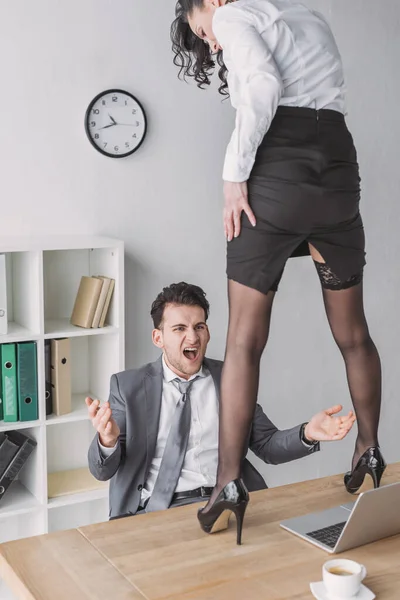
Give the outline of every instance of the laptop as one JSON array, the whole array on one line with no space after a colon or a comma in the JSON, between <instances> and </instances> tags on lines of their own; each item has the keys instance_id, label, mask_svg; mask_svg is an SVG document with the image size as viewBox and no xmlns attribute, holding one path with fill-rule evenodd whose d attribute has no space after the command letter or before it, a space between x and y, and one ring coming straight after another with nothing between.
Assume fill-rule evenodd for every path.
<instances>
[{"instance_id":1,"label":"laptop","mask_svg":"<svg viewBox=\"0 0 400 600\"><path fill-rule=\"evenodd\" d=\"M330 553L338 553L370 543L400 533L400 482L374 489L361 493L356 501L345 504L326 510L286 520L280 523L281 527Z\"/></svg>"}]
</instances>

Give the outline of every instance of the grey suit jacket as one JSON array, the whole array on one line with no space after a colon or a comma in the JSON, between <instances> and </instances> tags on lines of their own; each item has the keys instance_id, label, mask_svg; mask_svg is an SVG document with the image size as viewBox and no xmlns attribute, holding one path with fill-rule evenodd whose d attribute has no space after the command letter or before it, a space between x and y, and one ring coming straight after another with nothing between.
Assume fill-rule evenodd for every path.
<instances>
[{"instance_id":1,"label":"grey suit jacket","mask_svg":"<svg viewBox=\"0 0 400 600\"><path fill-rule=\"evenodd\" d=\"M121 431L116 450L108 458L103 458L98 442L98 434L95 435L88 452L89 469L94 477L103 481L111 479L110 488L110 518L129 513L135 514L139 506L142 489L146 481L156 446L161 405L163 376L161 356L157 361L148 364L137 370L129 370L111 376L109 400L113 416ZM257 404L248 445L255 454L267 463L278 464L301 458L315 452L319 447L306 448L300 439L300 426L280 432L264 413L261 407ZM247 459L243 463L242 477L250 492L268 487L263 478ZM212 375L219 399L220 384L223 362L205 358L204 363Z\"/></svg>"}]
</instances>

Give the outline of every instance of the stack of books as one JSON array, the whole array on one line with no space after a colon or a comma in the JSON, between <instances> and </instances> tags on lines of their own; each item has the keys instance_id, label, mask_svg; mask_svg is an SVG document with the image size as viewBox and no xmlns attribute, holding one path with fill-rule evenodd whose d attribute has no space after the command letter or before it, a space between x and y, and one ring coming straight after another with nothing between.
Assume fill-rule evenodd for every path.
<instances>
[{"instance_id":1,"label":"stack of books","mask_svg":"<svg viewBox=\"0 0 400 600\"><path fill-rule=\"evenodd\" d=\"M93 328L104 327L115 284L115 280L104 276L82 276L71 318L71 324L85 328Z\"/></svg>"},{"instance_id":2,"label":"stack of books","mask_svg":"<svg viewBox=\"0 0 400 600\"><path fill-rule=\"evenodd\" d=\"M27 421L38 420L38 396L37 373L37 353L36 342L22 342L20 343L9 343L0 345L0 419L6 422Z\"/></svg>"},{"instance_id":3,"label":"stack of books","mask_svg":"<svg viewBox=\"0 0 400 600\"><path fill-rule=\"evenodd\" d=\"M26 462L31 453L37 444L36 441L30 438L18 431L9 431L11 432L0 433L0 501L4 496L10 485L17 476L19 472Z\"/></svg>"}]
</instances>

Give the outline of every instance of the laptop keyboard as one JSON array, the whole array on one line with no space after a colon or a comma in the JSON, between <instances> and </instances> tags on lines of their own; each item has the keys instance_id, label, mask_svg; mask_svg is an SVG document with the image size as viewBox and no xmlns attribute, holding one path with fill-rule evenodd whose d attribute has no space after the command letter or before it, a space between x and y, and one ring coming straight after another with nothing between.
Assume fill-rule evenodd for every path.
<instances>
[{"instance_id":1,"label":"laptop keyboard","mask_svg":"<svg viewBox=\"0 0 400 600\"><path fill-rule=\"evenodd\" d=\"M312 538L322 543L331 548L334 548L339 538L347 521L329 526L306 534L307 536Z\"/></svg>"}]
</instances>

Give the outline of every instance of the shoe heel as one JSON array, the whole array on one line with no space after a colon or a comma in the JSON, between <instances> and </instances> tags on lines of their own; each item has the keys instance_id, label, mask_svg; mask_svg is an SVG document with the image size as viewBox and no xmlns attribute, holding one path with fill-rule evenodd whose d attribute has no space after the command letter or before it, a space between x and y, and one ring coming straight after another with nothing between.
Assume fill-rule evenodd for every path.
<instances>
[{"instance_id":1,"label":"shoe heel","mask_svg":"<svg viewBox=\"0 0 400 600\"><path fill-rule=\"evenodd\" d=\"M368 448L364 454L360 458L355 468L351 471L345 474L344 481L347 491L353 494L362 492L364 487L363 485L366 475L370 475L375 489L380 486L381 479L386 468L386 464L378 446Z\"/></svg>"},{"instance_id":2,"label":"shoe heel","mask_svg":"<svg viewBox=\"0 0 400 600\"><path fill-rule=\"evenodd\" d=\"M242 536L242 532L244 517L248 502L244 502L235 507L235 508L233 512L235 513L237 529L237 545L241 545Z\"/></svg>"},{"instance_id":3,"label":"shoe heel","mask_svg":"<svg viewBox=\"0 0 400 600\"><path fill-rule=\"evenodd\" d=\"M236 518L237 532L237 544L240 545L241 541L244 516L249 499L249 494L242 480L238 479L230 482L222 489L212 506L205 511L204 508L199 510L197 515L201 528L207 533L215 533L228 527L229 517L233 512Z\"/></svg>"},{"instance_id":4,"label":"shoe heel","mask_svg":"<svg viewBox=\"0 0 400 600\"><path fill-rule=\"evenodd\" d=\"M374 486L374 488L379 488L382 477L386 467L381 468L371 469L370 474L373 480Z\"/></svg>"}]
</instances>

